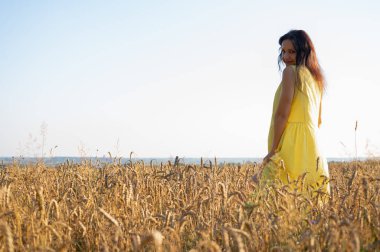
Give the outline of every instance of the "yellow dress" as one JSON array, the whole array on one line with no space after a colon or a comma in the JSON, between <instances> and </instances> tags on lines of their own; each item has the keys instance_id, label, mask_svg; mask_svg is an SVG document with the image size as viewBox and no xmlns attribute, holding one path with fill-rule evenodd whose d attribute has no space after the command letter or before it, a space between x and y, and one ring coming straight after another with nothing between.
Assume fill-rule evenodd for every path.
<instances>
[{"instance_id":1,"label":"yellow dress","mask_svg":"<svg viewBox=\"0 0 380 252\"><path fill-rule=\"evenodd\" d=\"M321 92L316 82L307 68L303 66L298 67L292 66L293 70L298 71L298 75L300 85L295 87L295 91L288 120L276 151L268 163L264 166L262 174L262 181L267 182L279 180L284 184L290 183L291 187L305 189L310 188L316 190L320 190L326 193L330 193L330 187L328 181L329 176L327 160L322 154L318 145L318 122L321 99ZM280 84L275 94L271 123L268 139L268 152L272 146L274 134L274 119L281 93L282 85Z\"/></svg>"}]
</instances>

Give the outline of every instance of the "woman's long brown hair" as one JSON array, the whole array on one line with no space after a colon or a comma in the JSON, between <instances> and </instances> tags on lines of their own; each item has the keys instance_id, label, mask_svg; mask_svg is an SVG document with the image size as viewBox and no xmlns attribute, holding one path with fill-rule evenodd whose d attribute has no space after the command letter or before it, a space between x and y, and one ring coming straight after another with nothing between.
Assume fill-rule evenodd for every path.
<instances>
[{"instance_id":1,"label":"woman's long brown hair","mask_svg":"<svg viewBox=\"0 0 380 252\"><path fill-rule=\"evenodd\" d=\"M307 67L316 81L321 91L324 92L326 84L325 79L318 61L315 50L314 46L309 36L305 31L301 30L292 30L280 37L279 42L280 46L284 40L291 40L296 51L296 67L303 65ZM282 51L278 58L278 65L281 70L282 56Z\"/></svg>"}]
</instances>

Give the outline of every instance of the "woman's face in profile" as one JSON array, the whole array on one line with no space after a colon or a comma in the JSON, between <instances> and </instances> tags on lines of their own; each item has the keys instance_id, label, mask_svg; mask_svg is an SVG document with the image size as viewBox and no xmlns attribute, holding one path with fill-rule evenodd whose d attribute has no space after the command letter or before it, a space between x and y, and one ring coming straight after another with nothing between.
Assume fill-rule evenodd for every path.
<instances>
[{"instance_id":1,"label":"woman's face in profile","mask_svg":"<svg viewBox=\"0 0 380 252\"><path fill-rule=\"evenodd\" d=\"M281 45L281 51L282 59L286 66L293 65L297 64L296 63L296 56L297 54L294 47L292 42L290 41L292 40L286 39L288 40L284 40Z\"/></svg>"}]
</instances>

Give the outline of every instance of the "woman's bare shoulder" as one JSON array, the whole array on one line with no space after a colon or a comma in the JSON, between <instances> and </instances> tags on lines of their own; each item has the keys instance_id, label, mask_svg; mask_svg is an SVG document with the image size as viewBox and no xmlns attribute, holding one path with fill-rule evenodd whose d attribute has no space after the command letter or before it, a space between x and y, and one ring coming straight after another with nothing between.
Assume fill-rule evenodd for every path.
<instances>
[{"instance_id":1,"label":"woman's bare shoulder","mask_svg":"<svg viewBox=\"0 0 380 252\"><path fill-rule=\"evenodd\" d=\"M289 65L285 67L283 71L282 76L283 80L287 79L288 80L295 79L296 73L296 66L294 65Z\"/></svg>"}]
</instances>

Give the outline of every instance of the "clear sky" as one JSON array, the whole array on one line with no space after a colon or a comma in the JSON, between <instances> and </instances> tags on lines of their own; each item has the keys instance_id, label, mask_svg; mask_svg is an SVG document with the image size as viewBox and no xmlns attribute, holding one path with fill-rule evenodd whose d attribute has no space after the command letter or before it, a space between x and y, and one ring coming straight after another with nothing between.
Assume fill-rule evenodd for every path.
<instances>
[{"instance_id":1,"label":"clear sky","mask_svg":"<svg viewBox=\"0 0 380 252\"><path fill-rule=\"evenodd\" d=\"M324 98L323 123L320 133L321 144L326 157L354 157L356 148L359 156L380 155L380 125L379 112L380 81L379 77L380 1L272 1L24 1L0 1L0 156L31 156L50 155L59 156L104 155L110 152L114 155L127 157L132 150L137 157L168 157L177 155L181 157L262 157L266 155L268 131L274 94L281 78L277 63L279 37L291 29L304 29L311 36L328 82L327 92ZM355 149L355 124L358 120L357 145Z\"/></svg>"}]
</instances>

